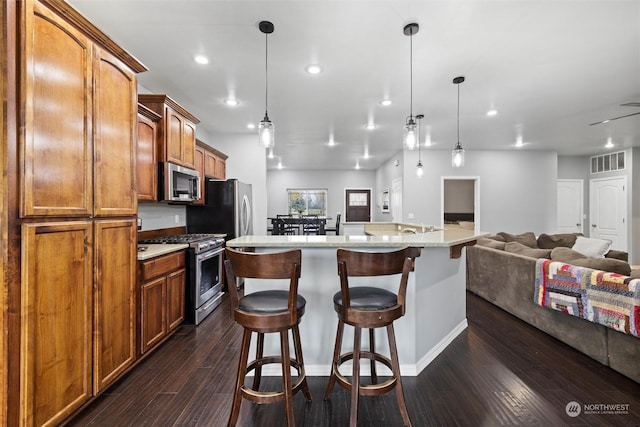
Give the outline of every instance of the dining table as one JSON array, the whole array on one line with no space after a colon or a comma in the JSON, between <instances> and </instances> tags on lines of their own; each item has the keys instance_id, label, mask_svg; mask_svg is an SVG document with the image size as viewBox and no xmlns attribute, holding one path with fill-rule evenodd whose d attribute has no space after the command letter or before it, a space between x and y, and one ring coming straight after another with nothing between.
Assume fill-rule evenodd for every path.
<instances>
[{"instance_id":1,"label":"dining table","mask_svg":"<svg viewBox=\"0 0 640 427\"><path fill-rule=\"evenodd\" d=\"M317 222L317 233L313 234L326 235L326 222L333 219L332 217L324 216L318 216L311 219L304 215L278 215L275 217L267 217L271 222L271 235L284 235L284 226L293 226L297 227L297 234L303 234L303 226L310 223L310 221Z\"/></svg>"}]
</instances>

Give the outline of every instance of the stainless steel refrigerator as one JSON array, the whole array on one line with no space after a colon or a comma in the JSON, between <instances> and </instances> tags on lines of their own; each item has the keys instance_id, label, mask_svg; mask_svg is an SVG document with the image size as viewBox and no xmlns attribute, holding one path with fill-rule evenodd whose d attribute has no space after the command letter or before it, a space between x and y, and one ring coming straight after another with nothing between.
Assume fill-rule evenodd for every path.
<instances>
[{"instance_id":1,"label":"stainless steel refrigerator","mask_svg":"<svg viewBox=\"0 0 640 427\"><path fill-rule=\"evenodd\" d=\"M215 233L226 234L225 240L230 240L240 236L253 234L252 199L252 193L251 184L241 182L236 179L230 179L225 181L206 178L205 187L205 206L187 206L186 212L187 228L188 233Z\"/></svg>"}]
</instances>

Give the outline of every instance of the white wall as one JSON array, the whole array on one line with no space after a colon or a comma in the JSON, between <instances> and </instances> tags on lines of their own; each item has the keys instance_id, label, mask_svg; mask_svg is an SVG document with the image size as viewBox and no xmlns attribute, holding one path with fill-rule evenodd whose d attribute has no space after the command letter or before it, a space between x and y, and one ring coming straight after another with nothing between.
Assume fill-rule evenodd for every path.
<instances>
[{"instance_id":1,"label":"white wall","mask_svg":"<svg viewBox=\"0 0 640 427\"><path fill-rule=\"evenodd\" d=\"M404 196L403 201L404 221L409 222L429 224L441 224L441 187L442 177L459 176L463 177L472 176L479 179L481 221L480 226L482 231L492 232L507 231L514 233L532 231L538 234L544 232L556 232L556 202L557 156L555 152L541 151L467 151L465 168L457 169L451 167L451 155L449 150L424 150L421 155L425 174L421 179L417 178L414 167L405 168L403 175ZM418 151L404 151L404 165L415 165L417 161ZM409 220L409 214L413 214L414 218Z\"/></svg>"},{"instance_id":2,"label":"white wall","mask_svg":"<svg viewBox=\"0 0 640 427\"><path fill-rule=\"evenodd\" d=\"M278 214L286 213L288 209L287 189L294 188L316 188L328 190L327 215L334 218L337 212L341 212L344 220L345 188L359 188L372 190L372 203L376 203L375 181L376 171L366 170L291 170L283 169L281 170L268 170L266 182L267 186L267 204L266 213L262 218L266 225L268 217L273 217Z\"/></svg>"}]
</instances>

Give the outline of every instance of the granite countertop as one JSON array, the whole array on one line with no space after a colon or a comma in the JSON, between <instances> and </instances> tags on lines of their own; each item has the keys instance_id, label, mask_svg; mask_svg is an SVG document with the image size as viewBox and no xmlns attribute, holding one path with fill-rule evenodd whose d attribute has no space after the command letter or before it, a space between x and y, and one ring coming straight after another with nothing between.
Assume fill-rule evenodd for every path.
<instances>
[{"instance_id":1,"label":"granite countertop","mask_svg":"<svg viewBox=\"0 0 640 427\"><path fill-rule=\"evenodd\" d=\"M187 244L138 244L137 260L147 260L158 256L185 249L190 246ZM147 248L141 252L140 248Z\"/></svg>"},{"instance_id":2,"label":"granite countertop","mask_svg":"<svg viewBox=\"0 0 640 427\"><path fill-rule=\"evenodd\" d=\"M446 229L422 233L404 233L398 234L396 231L387 235L341 235L337 236L329 235L258 235L242 236L226 242L227 247L315 247L319 248L326 247L331 248L336 247L400 247L404 246L427 247L449 247L470 242L488 234L483 232L476 232L472 230L456 229Z\"/></svg>"}]
</instances>

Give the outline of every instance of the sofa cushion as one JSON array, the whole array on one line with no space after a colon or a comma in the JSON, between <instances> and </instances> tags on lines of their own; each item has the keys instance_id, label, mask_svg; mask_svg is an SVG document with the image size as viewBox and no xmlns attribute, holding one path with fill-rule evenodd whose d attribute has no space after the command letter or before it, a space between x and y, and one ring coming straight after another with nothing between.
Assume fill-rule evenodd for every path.
<instances>
[{"instance_id":1,"label":"sofa cushion","mask_svg":"<svg viewBox=\"0 0 640 427\"><path fill-rule=\"evenodd\" d=\"M516 235L504 232L499 232L498 235L503 237L506 242L517 242L522 244L531 248L537 248L537 241L534 232L526 232Z\"/></svg>"},{"instance_id":2,"label":"sofa cushion","mask_svg":"<svg viewBox=\"0 0 640 427\"><path fill-rule=\"evenodd\" d=\"M545 249L553 249L560 246L565 247L571 248L575 243L577 237L584 235L581 233L569 233L547 234L543 233L538 236L537 240L537 244L538 248Z\"/></svg>"},{"instance_id":3,"label":"sofa cushion","mask_svg":"<svg viewBox=\"0 0 640 427\"><path fill-rule=\"evenodd\" d=\"M561 247L556 247L551 252L551 258L552 260L583 267L609 272L617 273L623 275L629 276L631 272L630 264L620 260L611 258L592 258L586 257L582 254L569 248Z\"/></svg>"},{"instance_id":4,"label":"sofa cushion","mask_svg":"<svg viewBox=\"0 0 640 427\"><path fill-rule=\"evenodd\" d=\"M628 262L628 252L624 251L614 250L610 250L603 256L606 258L611 258L618 259L623 261Z\"/></svg>"},{"instance_id":5,"label":"sofa cushion","mask_svg":"<svg viewBox=\"0 0 640 427\"><path fill-rule=\"evenodd\" d=\"M640 279L640 269L635 269L630 272L629 276L635 279Z\"/></svg>"},{"instance_id":6,"label":"sofa cushion","mask_svg":"<svg viewBox=\"0 0 640 427\"><path fill-rule=\"evenodd\" d=\"M487 235L489 236L485 236L485 238L494 240L502 242L506 242L505 241L504 237L503 237L499 235Z\"/></svg>"},{"instance_id":7,"label":"sofa cushion","mask_svg":"<svg viewBox=\"0 0 640 427\"><path fill-rule=\"evenodd\" d=\"M505 244L504 251L514 253L533 258L542 258L551 259L551 249L545 249L531 248L522 244L518 242L507 242Z\"/></svg>"},{"instance_id":8,"label":"sofa cushion","mask_svg":"<svg viewBox=\"0 0 640 427\"><path fill-rule=\"evenodd\" d=\"M611 240L593 238L589 238L581 236L578 236L575 243L572 247L573 250L583 254L583 255L587 257L598 258L604 258L604 254L608 252L611 244Z\"/></svg>"},{"instance_id":9,"label":"sofa cushion","mask_svg":"<svg viewBox=\"0 0 640 427\"><path fill-rule=\"evenodd\" d=\"M477 239L477 245L491 248L500 250L504 250L505 248L505 242L496 240L490 238L484 237Z\"/></svg>"}]
</instances>

